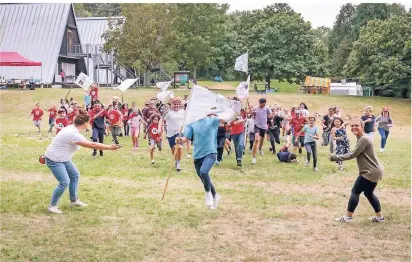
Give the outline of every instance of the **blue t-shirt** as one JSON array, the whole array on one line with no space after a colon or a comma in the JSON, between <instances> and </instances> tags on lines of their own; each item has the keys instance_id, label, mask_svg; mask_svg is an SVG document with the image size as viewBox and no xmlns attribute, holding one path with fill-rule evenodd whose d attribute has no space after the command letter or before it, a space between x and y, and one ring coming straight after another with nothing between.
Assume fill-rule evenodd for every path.
<instances>
[{"instance_id":1,"label":"blue t-shirt","mask_svg":"<svg viewBox=\"0 0 412 262\"><path fill-rule=\"evenodd\" d=\"M91 103L91 99L90 95L85 95L84 98L84 102L86 106L89 106Z\"/></svg>"},{"instance_id":2,"label":"blue t-shirt","mask_svg":"<svg viewBox=\"0 0 412 262\"><path fill-rule=\"evenodd\" d=\"M279 152L278 151L277 156L280 162L290 162L289 159L289 155L292 153L288 152Z\"/></svg>"},{"instance_id":3,"label":"blue t-shirt","mask_svg":"<svg viewBox=\"0 0 412 262\"><path fill-rule=\"evenodd\" d=\"M308 135L316 135L314 134L318 133L317 126L310 127L310 126L306 124L302 130L303 133L304 131L304 144L311 142L317 141L315 139Z\"/></svg>"},{"instance_id":4,"label":"blue t-shirt","mask_svg":"<svg viewBox=\"0 0 412 262\"><path fill-rule=\"evenodd\" d=\"M217 153L217 134L218 128L220 124L220 120L215 117L207 117L190 124L185 127L184 136L189 139L194 138L193 143L193 159L199 159L213 153Z\"/></svg>"}]
</instances>

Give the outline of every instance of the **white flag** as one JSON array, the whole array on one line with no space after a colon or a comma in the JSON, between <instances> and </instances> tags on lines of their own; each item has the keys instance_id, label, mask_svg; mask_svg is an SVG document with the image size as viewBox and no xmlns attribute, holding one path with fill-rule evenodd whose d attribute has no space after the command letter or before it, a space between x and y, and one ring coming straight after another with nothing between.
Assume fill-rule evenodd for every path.
<instances>
[{"instance_id":1,"label":"white flag","mask_svg":"<svg viewBox=\"0 0 412 262\"><path fill-rule=\"evenodd\" d=\"M90 87L94 82L94 81L85 74L82 71L77 78L76 77L75 84L79 85L79 86L87 91L88 91Z\"/></svg>"},{"instance_id":2,"label":"white flag","mask_svg":"<svg viewBox=\"0 0 412 262\"><path fill-rule=\"evenodd\" d=\"M119 86L114 88L115 89L122 90L120 91L124 92L138 80L136 79L127 79L123 81L122 82Z\"/></svg>"},{"instance_id":3,"label":"white flag","mask_svg":"<svg viewBox=\"0 0 412 262\"><path fill-rule=\"evenodd\" d=\"M156 83L156 87L162 90L162 91L166 91L170 85L171 85L172 81L169 81L165 82L158 82Z\"/></svg>"},{"instance_id":4,"label":"white flag","mask_svg":"<svg viewBox=\"0 0 412 262\"><path fill-rule=\"evenodd\" d=\"M250 79L250 75L249 75L246 82L241 82L236 89L236 92L237 98L242 99L248 98L249 96L249 91Z\"/></svg>"},{"instance_id":5,"label":"white flag","mask_svg":"<svg viewBox=\"0 0 412 262\"><path fill-rule=\"evenodd\" d=\"M161 91L163 92L159 92L156 96L163 104L167 103L171 98L174 98L174 94L173 91Z\"/></svg>"},{"instance_id":6,"label":"white flag","mask_svg":"<svg viewBox=\"0 0 412 262\"><path fill-rule=\"evenodd\" d=\"M240 101L231 100L223 98L216 94L198 85L194 85L191 90L186 110L185 119L183 124L184 126L199 120L211 114L216 114L219 118L223 119L227 122L231 121L237 116L240 111L241 107Z\"/></svg>"},{"instance_id":7,"label":"white flag","mask_svg":"<svg viewBox=\"0 0 412 262\"><path fill-rule=\"evenodd\" d=\"M242 71L246 73L248 73L248 53L246 53L236 58L235 65L234 69L237 71Z\"/></svg>"}]
</instances>

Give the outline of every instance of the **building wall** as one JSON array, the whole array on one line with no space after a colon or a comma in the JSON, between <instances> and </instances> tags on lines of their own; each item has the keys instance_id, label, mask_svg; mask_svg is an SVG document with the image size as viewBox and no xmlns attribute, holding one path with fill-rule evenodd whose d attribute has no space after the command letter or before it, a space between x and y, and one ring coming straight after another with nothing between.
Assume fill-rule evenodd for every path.
<instances>
[{"instance_id":1,"label":"building wall","mask_svg":"<svg viewBox=\"0 0 412 262\"><path fill-rule=\"evenodd\" d=\"M70 30L72 31L73 39L73 45L80 45L80 40L78 30L76 26L76 23L74 15L73 9L71 8L69 13L65 30L63 37L63 38L60 51L60 55L65 56L67 56L68 50L68 31Z\"/></svg>"}]
</instances>

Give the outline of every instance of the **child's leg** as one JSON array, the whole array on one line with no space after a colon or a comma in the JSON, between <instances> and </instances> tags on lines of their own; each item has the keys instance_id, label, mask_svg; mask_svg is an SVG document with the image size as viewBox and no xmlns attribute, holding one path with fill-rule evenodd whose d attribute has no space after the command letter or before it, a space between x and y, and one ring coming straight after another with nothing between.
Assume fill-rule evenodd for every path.
<instances>
[{"instance_id":1,"label":"child's leg","mask_svg":"<svg viewBox=\"0 0 412 262\"><path fill-rule=\"evenodd\" d=\"M307 152L307 161L310 162L310 161L312 150L311 146L308 142L306 145L305 143L305 148Z\"/></svg>"},{"instance_id":2,"label":"child's leg","mask_svg":"<svg viewBox=\"0 0 412 262\"><path fill-rule=\"evenodd\" d=\"M317 153L316 142L312 142L311 145L311 149L313 156L313 168L316 168L317 166Z\"/></svg>"}]
</instances>

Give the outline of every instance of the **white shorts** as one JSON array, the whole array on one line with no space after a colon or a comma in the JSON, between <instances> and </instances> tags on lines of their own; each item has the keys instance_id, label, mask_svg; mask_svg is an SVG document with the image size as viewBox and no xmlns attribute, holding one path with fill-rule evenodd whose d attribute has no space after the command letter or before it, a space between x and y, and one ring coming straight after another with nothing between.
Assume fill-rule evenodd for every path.
<instances>
[{"instance_id":1,"label":"white shorts","mask_svg":"<svg viewBox=\"0 0 412 262\"><path fill-rule=\"evenodd\" d=\"M374 137L374 132L369 132L371 133L365 133L371 140L373 143Z\"/></svg>"},{"instance_id":2,"label":"white shorts","mask_svg":"<svg viewBox=\"0 0 412 262\"><path fill-rule=\"evenodd\" d=\"M40 126L40 125L42 121L40 120L34 120L33 122L35 126Z\"/></svg>"}]
</instances>

